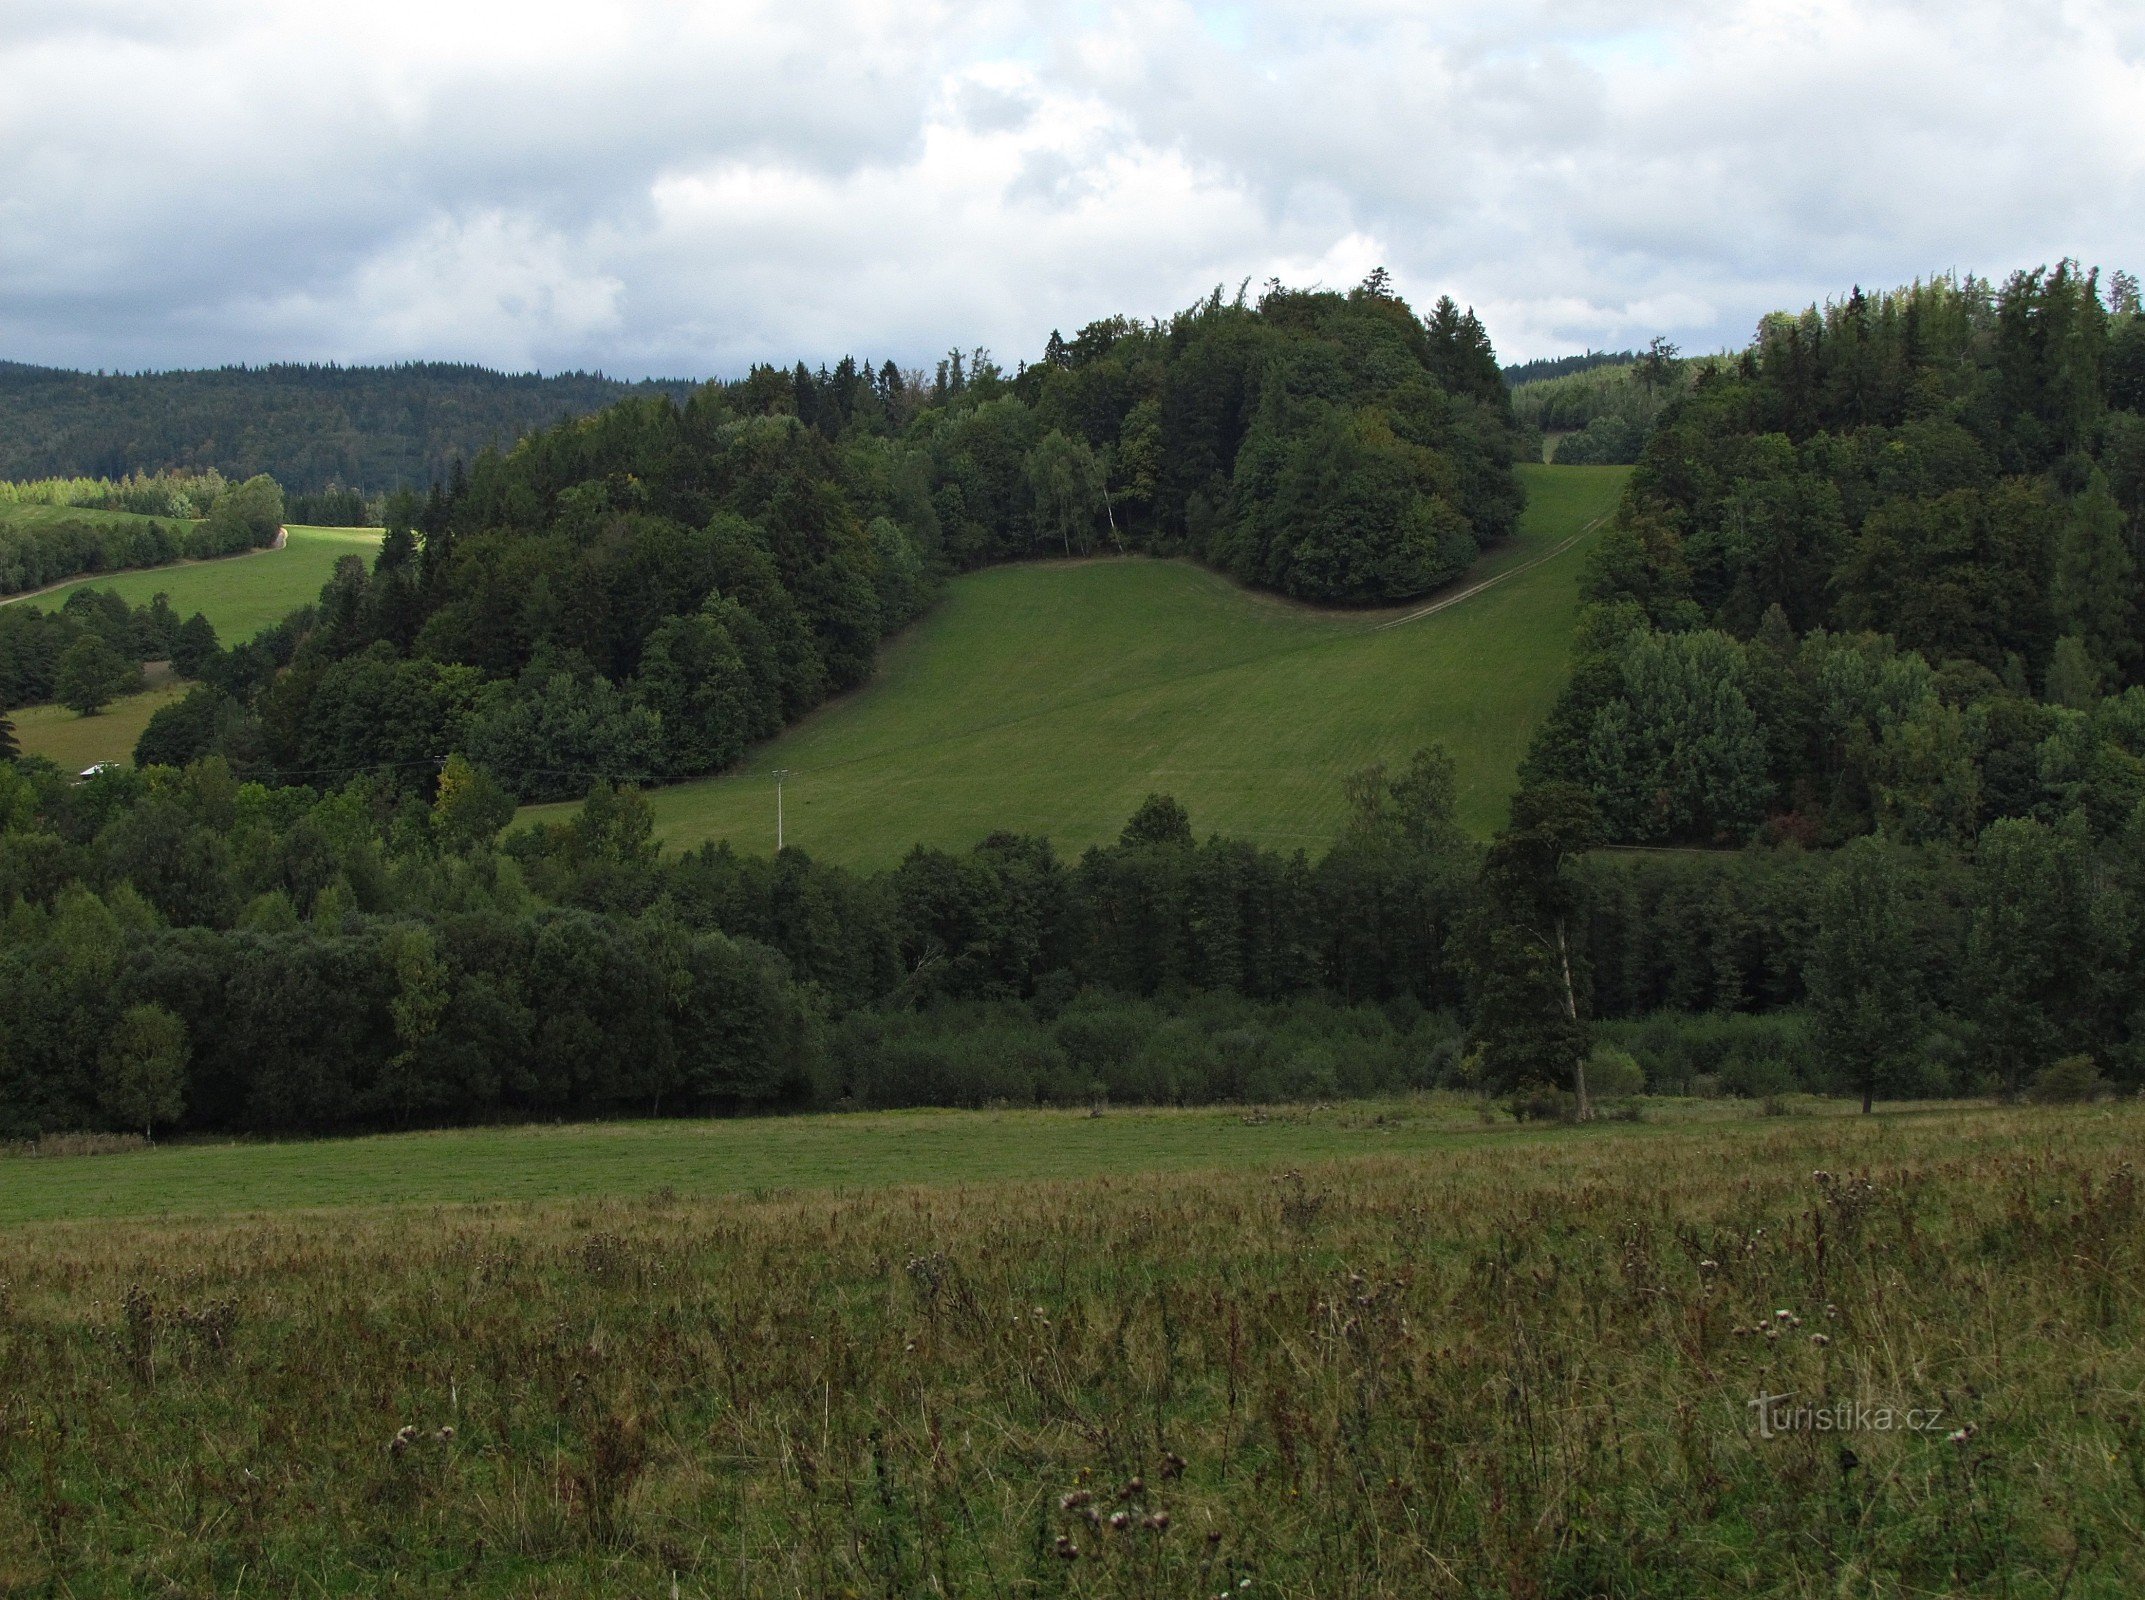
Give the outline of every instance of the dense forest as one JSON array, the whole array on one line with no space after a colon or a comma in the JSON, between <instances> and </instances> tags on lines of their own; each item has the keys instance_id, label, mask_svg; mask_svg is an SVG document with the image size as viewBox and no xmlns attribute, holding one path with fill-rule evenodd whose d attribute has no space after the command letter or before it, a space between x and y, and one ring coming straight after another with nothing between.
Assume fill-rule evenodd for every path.
<instances>
[{"instance_id":1,"label":"dense forest","mask_svg":"<svg viewBox=\"0 0 2145 1600\"><path fill-rule=\"evenodd\" d=\"M1904 842L1968 846L1997 819L2079 820L2098 839L2120 832L2145 794L2145 655L2140 652L2141 553L2145 553L2145 335L2134 280L2119 275L2104 301L2096 279L2066 264L2004 284L1943 280L1770 319L1736 364L1704 373L1666 409L1591 567L1572 683L1529 760L1531 774L1586 787L1611 838L1628 843L1730 843L1761 835L1833 844L1872 831Z\"/></svg>"},{"instance_id":2,"label":"dense forest","mask_svg":"<svg viewBox=\"0 0 2145 1600\"><path fill-rule=\"evenodd\" d=\"M1820 1058L1870 1092L1941 1079L1954 1062L2010 1088L2093 1084L2104 1071L2135 1087L2145 1046L2145 931L2145 668L2139 632L2145 525L2145 327L2136 280L2120 272L2106 285L2067 262L1991 284L1950 278L1768 318L1738 361L1705 367L1662 412L1614 522L1591 556L1570 684L1524 764L1513 829L1536 840L1531 881L1506 897L1514 912L1475 1017L1487 1047L1576 1066L1587 1058L1589 1006L1614 1005L1630 952L1581 952L1577 929L1629 903L1623 891L1540 865L1544 843L1567 855L1595 843L1746 846L1717 856L1718 918L1741 930L1751 896L1808 846L1838 846L1788 916L1806 928L1805 1011ZM1719 987L1661 998L1730 1016L1783 1003L1725 965ZM1768 953L1796 947L1777 922L1758 937Z\"/></svg>"},{"instance_id":3,"label":"dense forest","mask_svg":"<svg viewBox=\"0 0 2145 1600\"><path fill-rule=\"evenodd\" d=\"M1595 351L1590 348L1583 353L1558 357L1538 358L1502 367L1501 375L1508 386L1515 388L1551 379L1583 373L1604 366L1628 366L1639 360L1639 353L1631 350L1615 352Z\"/></svg>"},{"instance_id":4,"label":"dense forest","mask_svg":"<svg viewBox=\"0 0 2145 1600\"><path fill-rule=\"evenodd\" d=\"M681 380L627 384L592 374L508 374L466 364L414 363L383 367L294 364L132 374L85 373L0 361L0 478L111 477L170 470L215 471L232 480L269 474L296 497L337 489L370 495L444 478L455 460L468 460L487 447L504 447L528 432L639 395L684 396L696 386ZM297 520L341 522L343 517L301 515Z\"/></svg>"},{"instance_id":5,"label":"dense forest","mask_svg":"<svg viewBox=\"0 0 2145 1600\"><path fill-rule=\"evenodd\" d=\"M2145 946L2145 826L2101 842L2069 826L2004 822L1977 858L1871 840L1834 859L1790 847L1730 856L1601 855L1537 796L1487 852L1453 825L1451 765L1428 751L1402 771L1359 774L1346 830L1317 858L1195 833L1168 798L1152 797L1114 843L1065 862L1045 840L998 834L963 854L919 849L894 870L857 875L791 850L768 860L713 847L666 858L638 793L599 787L574 822L506 834L512 800L466 760L450 759L430 800L363 779L330 791L240 783L222 758L69 784L35 761L0 769L0 993L0 1137L87 1126L319 1131L489 1117L818 1105L1269 1101L1440 1086L1495 1091L1525 1115L1558 1111L1574 1031L1597 1098L1641 1090L1773 1095L1802 1090L1912 1096L2139 1083L2144 1064L2134 975ZM1553 928L1578 987L1543 1005L1542 929Z\"/></svg>"},{"instance_id":6,"label":"dense forest","mask_svg":"<svg viewBox=\"0 0 2145 1600\"><path fill-rule=\"evenodd\" d=\"M1527 450L1563 465L1634 465L1668 402L1717 362L1717 358L1679 359L1677 346L1657 338L1646 353L1613 360L1606 358L1537 363L1545 373L1515 384L1512 397L1515 419L1527 437Z\"/></svg>"},{"instance_id":7,"label":"dense forest","mask_svg":"<svg viewBox=\"0 0 2145 1600\"><path fill-rule=\"evenodd\" d=\"M150 746L165 758L223 754L242 776L308 781L365 772L424 789L445 752L459 749L523 799L580 796L594 779L647 781L710 772L870 672L879 642L929 606L945 574L1003 560L1114 549L1188 555L1288 594L1339 602L1404 599L1455 576L1514 525L1520 504L1506 396L1481 324L1447 300L1420 319L1377 278L1348 294L1270 290L1254 305L1216 295L1165 323L1099 322L1010 375L982 352L950 355L929 382L846 360L829 372L763 370L684 400L639 398L483 455L425 498L397 496L376 567L346 563L311 613L218 659L195 698L158 716Z\"/></svg>"}]
</instances>

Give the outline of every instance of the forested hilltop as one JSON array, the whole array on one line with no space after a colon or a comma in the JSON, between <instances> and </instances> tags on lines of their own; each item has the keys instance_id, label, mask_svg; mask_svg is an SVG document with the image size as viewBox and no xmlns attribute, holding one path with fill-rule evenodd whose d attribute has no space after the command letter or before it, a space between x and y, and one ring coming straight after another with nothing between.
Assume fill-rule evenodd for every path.
<instances>
[{"instance_id":1,"label":"forested hilltop","mask_svg":"<svg viewBox=\"0 0 2145 1600\"><path fill-rule=\"evenodd\" d=\"M1562 377L1580 374L1605 366L1621 366L1633 364L1639 359L1639 353L1631 350L1613 352L1588 350L1582 353L1560 357L1536 358L1501 368L1505 383L1514 388Z\"/></svg>"},{"instance_id":2,"label":"forested hilltop","mask_svg":"<svg viewBox=\"0 0 2145 1600\"><path fill-rule=\"evenodd\" d=\"M311 613L219 660L204 691L153 722L143 753L167 761L224 753L242 773L307 781L378 772L421 790L446 751L461 750L523 798L578 796L595 780L675 778L720 770L756 741L869 674L879 641L921 613L946 573L1017 558L1118 549L1193 556L1248 582L1322 602L1407 599L1455 576L1514 526L1521 504L1506 395L1481 324L1447 300L1421 319L1378 276L1348 294L1271 289L1253 305L1216 295L1166 322L1101 321L1010 375L983 353L951 356L930 381L846 360L829 372L759 370L740 383L629 401L483 456L425 499L398 498L375 570L349 563Z\"/></svg>"},{"instance_id":3,"label":"forested hilltop","mask_svg":"<svg viewBox=\"0 0 2145 1600\"><path fill-rule=\"evenodd\" d=\"M1710 902L1684 901L1677 945L1716 953L1716 981L1692 962L1660 998L1674 1012L1800 1014L1817 1059L1870 1095L1983 1085L2076 1095L2145 1073L2145 666L2139 636L2141 534L2145 534L2145 333L2136 280L2119 272L2106 287L2068 262L1992 284L1949 278L1769 318L1736 363L1704 370L1663 411L1613 524L1592 554L1570 685L1523 766L1512 829L1493 851L1484 885L1512 911L1499 919L1476 1008L1476 1037L1513 1074L1528 1062L1585 1062L1594 1017L1614 1014L1652 953L1586 937L1643 909L1647 891L1575 865L1600 843L1744 845L1712 856ZM1687 1039L1693 1022L1672 1013L1646 1025Z\"/></svg>"},{"instance_id":4,"label":"forested hilltop","mask_svg":"<svg viewBox=\"0 0 2145 1600\"><path fill-rule=\"evenodd\" d=\"M292 494L313 495L338 487L370 495L445 478L455 460L509 444L530 431L644 393L684 396L696 386L684 381L625 383L592 374L508 374L464 363L410 363L381 367L293 364L131 374L95 374L0 361L0 479L19 480L213 470L234 481L266 473Z\"/></svg>"},{"instance_id":5,"label":"forested hilltop","mask_svg":"<svg viewBox=\"0 0 2145 1600\"><path fill-rule=\"evenodd\" d=\"M1771 318L1733 366L1704 372L1666 408L1592 563L1573 682L1528 764L1532 780L1566 779L1591 793L1609 838L1631 843L1740 841L1758 834L1831 843L1875 830L1905 842L1968 845L1996 818L2069 818L2103 836L2125 826L2145 792L2145 656L2140 644L2145 505L2145 334L2135 280L2118 274L2104 299L2097 279L2066 264L1993 285L1945 279Z\"/></svg>"}]
</instances>

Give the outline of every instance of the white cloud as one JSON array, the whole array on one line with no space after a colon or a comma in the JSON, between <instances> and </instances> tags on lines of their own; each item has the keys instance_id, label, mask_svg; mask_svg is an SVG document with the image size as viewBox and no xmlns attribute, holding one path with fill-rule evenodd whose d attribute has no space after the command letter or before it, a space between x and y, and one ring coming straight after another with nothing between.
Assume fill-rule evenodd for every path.
<instances>
[{"instance_id":1,"label":"white cloud","mask_svg":"<svg viewBox=\"0 0 2145 1600\"><path fill-rule=\"evenodd\" d=\"M1693 348L1740 341L1764 309L1953 266L1993 273L2071 253L2109 266L2145 262L2145 25L2131 0L1559 0L1332 0L1327 4L818 4L357 0L0 0L0 356L87 365L425 356L634 372L736 373L750 360L865 354L921 363L956 342L1032 356L1049 330L1119 311L1153 315L1246 277L1347 283L1382 261L1417 299L1448 291L1480 307L1507 356L1672 336Z\"/></svg>"}]
</instances>

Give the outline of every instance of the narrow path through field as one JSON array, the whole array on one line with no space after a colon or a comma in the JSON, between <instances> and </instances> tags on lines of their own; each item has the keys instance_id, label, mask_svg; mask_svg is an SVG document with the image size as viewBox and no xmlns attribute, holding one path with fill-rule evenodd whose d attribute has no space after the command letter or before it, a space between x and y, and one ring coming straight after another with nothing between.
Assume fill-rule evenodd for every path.
<instances>
[{"instance_id":1,"label":"narrow path through field","mask_svg":"<svg viewBox=\"0 0 2145 1600\"><path fill-rule=\"evenodd\" d=\"M1370 631L1380 631L1410 623L1435 614L1559 556L1599 527L1606 520L1608 513L1596 517L1548 551L1523 563L1505 570L1406 615L1374 625Z\"/></svg>"},{"instance_id":2,"label":"narrow path through field","mask_svg":"<svg viewBox=\"0 0 2145 1600\"><path fill-rule=\"evenodd\" d=\"M216 557L183 559L146 567L130 567L90 573L81 573L39 588L0 597L0 606L35 598L79 585L135 573L162 571L226 561L283 550L288 544L288 526L280 526L270 545Z\"/></svg>"}]
</instances>

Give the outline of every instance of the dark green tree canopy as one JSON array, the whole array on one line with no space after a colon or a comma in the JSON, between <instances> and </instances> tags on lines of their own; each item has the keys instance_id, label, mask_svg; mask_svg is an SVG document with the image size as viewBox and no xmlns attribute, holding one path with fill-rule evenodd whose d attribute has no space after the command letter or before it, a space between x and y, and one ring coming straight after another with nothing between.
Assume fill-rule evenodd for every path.
<instances>
[{"instance_id":1,"label":"dark green tree canopy","mask_svg":"<svg viewBox=\"0 0 2145 1600\"><path fill-rule=\"evenodd\" d=\"M85 716L99 713L113 699L138 684L140 676L139 666L93 631L78 638L58 658L55 676L55 698L64 706Z\"/></svg>"},{"instance_id":2,"label":"dark green tree canopy","mask_svg":"<svg viewBox=\"0 0 2145 1600\"><path fill-rule=\"evenodd\" d=\"M1876 828L1906 841L1966 843L2001 816L2056 820L2081 801L2102 829L2119 827L2145 793L2145 578L2145 422L2124 376L2141 321L2134 305L2067 261L2002 284L1947 278L1768 318L1737 363L1706 365L1664 404L1613 526L1596 542L1572 682L1529 757L1530 773L1586 784L1615 840L1732 842L1759 834L1835 842Z\"/></svg>"}]
</instances>

